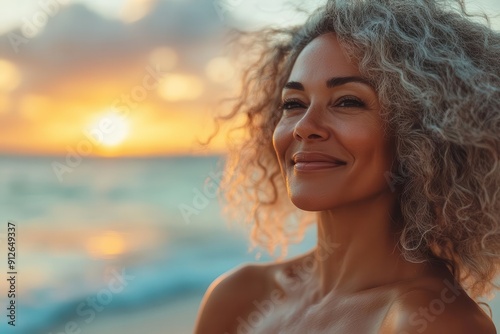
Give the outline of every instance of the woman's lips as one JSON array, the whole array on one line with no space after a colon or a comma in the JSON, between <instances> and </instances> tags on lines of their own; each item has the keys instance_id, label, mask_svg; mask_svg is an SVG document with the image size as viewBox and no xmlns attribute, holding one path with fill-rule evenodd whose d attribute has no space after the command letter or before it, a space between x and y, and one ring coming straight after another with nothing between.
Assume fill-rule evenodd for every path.
<instances>
[{"instance_id":1,"label":"woman's lips","mask_svg":"<svg viewBox=\"0 0 500 334\"><path fill-rule=\"evenodd\" d=\"M341 164L333 162L317 161L312 161L310 162L298 162L294 164L294 169L298 171L315 171L319 170L330 169L345 166L345 164Z\"/></svg>"},{"instance_id":2,"label":"woman's lips","mask_svg":"<svg viewBox=\"0 0 500 334\"><path fill-rule=\"evenodd\" d=\"M292 163L296 171L313 171L329 169L345 166L347 163L339 159L334 156L321 152L309 151L302 151L295 153L292 157Z\"/></svg>"}]
</instances>

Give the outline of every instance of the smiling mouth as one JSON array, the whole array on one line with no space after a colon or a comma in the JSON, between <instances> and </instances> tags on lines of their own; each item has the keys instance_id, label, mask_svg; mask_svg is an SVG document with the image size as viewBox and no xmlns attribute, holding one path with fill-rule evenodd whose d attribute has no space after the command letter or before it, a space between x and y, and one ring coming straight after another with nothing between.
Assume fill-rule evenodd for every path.
<instances>
[{"instance_id":1,"label":"smiling mouth","mask_svg":"<svg viewBox=\"0 0 500 334\"><path fill-rule=\"evenodd\" d=\"M316 152L298 152L293 155L292 160L292 165L296 171L316 171L329 169L341 167L346 165L347 163L333 156L322 153Z\"/></svg>"},{"instance_id":2,"label":"smiling mouth","mask_svg":"<svg viewBox=\"0 0 500 334\"><path fill-rule=\"evenodd\" d=\"M309 162L300 162L294 163L294 169L298 171L312 171L328 169L336 168L340 167L345 166L345 163L326 162L324 161L311 161Z\"/></svg>"}]
</instances>

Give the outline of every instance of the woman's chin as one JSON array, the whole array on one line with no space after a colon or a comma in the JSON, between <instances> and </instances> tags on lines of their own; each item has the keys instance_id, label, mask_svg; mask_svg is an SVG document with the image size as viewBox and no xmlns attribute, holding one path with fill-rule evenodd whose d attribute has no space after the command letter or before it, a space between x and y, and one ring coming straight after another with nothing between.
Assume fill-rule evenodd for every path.
<instances>
[{"instance_id":1,"label":"woman's chin","mask_svg":"<svg viewBox=\"0 0 500 334\"><path fill-rule=\"evenodd\" d=\"M322 211L332 209L336 205L329 200L328 203L325 203L320 199L313 197L308 197L306 198L302 197L298 198L296 197L292 197L291 200L294 205L299 209L300 209L304 211Z\"/></svg>"}]
</instances>

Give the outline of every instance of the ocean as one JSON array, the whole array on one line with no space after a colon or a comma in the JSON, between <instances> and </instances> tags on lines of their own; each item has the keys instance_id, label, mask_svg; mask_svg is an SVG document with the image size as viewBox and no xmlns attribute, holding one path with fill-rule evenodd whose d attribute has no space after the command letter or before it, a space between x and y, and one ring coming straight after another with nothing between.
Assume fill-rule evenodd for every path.
<instances>
[{"instance_id":1,"label":"ocean","mask_svg":"<svg viewBox=\"0 0 500 334\"><path fill-rule=\"evenodd\" d=\"M83 333L88 334L113 333L127 334L192 333L200 301L209 284L221 274L245 262L270 261L265 253L257 260L258 251L248 252L249 245L244 227L229 226L221 216L214 188L220 174L221 157L129 158L118 159L88 158L81 161L65 161L65 157L28 157L2 156L0 160L0 261L1 278L0 287L0 333L39 334ZM309 231L303 243L290 247L289 256L300 254L314 246L315 231ZM15 258L9 269L7 260L8 226L15 227ZM491 303L495 322L500 329L500 303L498 297ZM8 324L11 301L15 300L15 327ZM8 296L12 275L15 283L15 299Z\"/></svg>"}]
</instances>

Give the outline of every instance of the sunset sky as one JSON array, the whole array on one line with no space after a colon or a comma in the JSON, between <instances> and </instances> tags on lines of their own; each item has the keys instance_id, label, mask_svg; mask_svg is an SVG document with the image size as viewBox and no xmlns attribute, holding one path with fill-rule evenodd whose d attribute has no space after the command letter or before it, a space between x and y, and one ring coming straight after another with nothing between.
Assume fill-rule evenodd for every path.
<instances>
[{"instance_id":1,"label":"sunset sky","mask_svg":"<svg viewBox=\"0 0 500 334\"><path fill-rule=\"evenodd\" d=\"M196 139L204 139L210 132L212 115L217 101L235 90L236 85L234 64L224 53L223 37L229 26L252 30L264 24L286 24L301 21L301 15L283 10L284 1L190 0L48 0L12 1L0 0L0 153L38 155L63 155L74 152L100 156L138 156L203 153L196 144ZM500 4L494 0L473 1L489 13L500 13ZM223 135L219 137L207 152L220 152L224 150ZM495 27L500 27L496 18Z\"/></svg>"}]
</instances>

